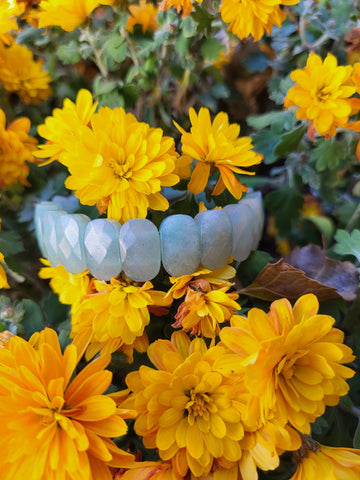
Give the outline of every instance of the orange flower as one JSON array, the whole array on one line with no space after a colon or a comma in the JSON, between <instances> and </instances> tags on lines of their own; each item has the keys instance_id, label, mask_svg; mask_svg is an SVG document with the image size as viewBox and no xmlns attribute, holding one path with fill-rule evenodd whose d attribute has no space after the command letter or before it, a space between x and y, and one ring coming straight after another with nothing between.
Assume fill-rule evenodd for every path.
<instances>
[{"instance_id":1,"label":"orange flower","mask_svg":"<svg viewBox=\"0 0 360 480\"><path fill-rule=\"evenodd\" d=\"M163 11L167 10L173 6L177 9L177 13L180 13L182 10L182 17L184 18L188 16L191 12L193 8L193 5L192 0L162 0L161 4L159 6L159 11ZM203 0L196 0L198 4L199 3L202 3Z\"/></svg>"},{"instance_id":2,"label":"orange flower","mask_svg":"<svg viewBox=\"0 0 360 480\"><path fill-rule=\"evenodd\" d=\"M5 480L18 480L30 475L38 480L75 479L89 480L103 478L111 478L109 467L129 467L133 462L133 456L124 451L120 450L110 438L126 434L127 428L124 418L132 418L135 412L118 409L116 401L109 395L102 394L111 385L112 373L104 369L110 361L110 356L104 356L87 365L80 373L72 378L80 353L74 344L68 346L62 354L56 332L50 329L46 329L34 335L28 342L16 336L11 338L6 348L0 349L0 419L2 426L0 445L2 453L0 460L1 477Z\"/></svg>"},{"instance_id":3,"label":"orange flower","mask_svg":"<svg viewBox=\"0 0 360 480\"><path fill-rule=\"evenodd\" d=\"M128 8L131 14L128 19L126 26L126 28L129 32L133 33L134 27L136 25L141 25L143 34L148 29L154 31L158 30L157 13L158 9L151 3L147 3L146 0L140 0L139 5L130 4Z\"/></svg>"}]
</instances>

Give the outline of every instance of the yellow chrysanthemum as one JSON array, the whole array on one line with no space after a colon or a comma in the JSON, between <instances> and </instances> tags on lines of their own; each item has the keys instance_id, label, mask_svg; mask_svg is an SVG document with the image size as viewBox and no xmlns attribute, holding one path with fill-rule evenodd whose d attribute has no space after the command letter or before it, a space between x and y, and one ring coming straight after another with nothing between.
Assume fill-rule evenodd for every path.
<instances>
[{"instance_id":1,"label":"yellow chrysanthemum","mask_svg":"<svg viewBox=\"0 0 360 480\"><path fill-rule=\"evenodd\" d=\"M3 267L0 262L0 285L0 289L6 289L10 288L9 284L8 283L6 273ZM4 262L4 257L2 253L0 251L0 261L1 262Z\"/></svg>"},{"instance_id":2,"label":"yellow chrysanthemum","mask_svg":"<svg viewBox=\"0 0 360 480\"><path fill-rule=\"evenodd\" d=\"M127 428L124 418L132 417L134 412L117 409L117 402L108 395L102 395L111 383L112 373L104 369L110 361L110 356L103 356L88 365L76 376L72 378L78 359L78 352L75 345L69 345L62 354L56 332L50 329L45 329L28 342L16 336L11 338L6 348L0 349L0 419L2 426L0 441L2 454L0 460L1 475L3 480L20 480L27 478L34 480L84 480L111 479L110 467L129 467L133 460L133 456L119 449L109 438L126 434Z\"/></svg>"},{"instance_id":3,"label":"yellow chrysanthemum","mask_svg":"<svg viewBox=\"0 0 360 480\"><path fill-rule=\"evenodd\" d=\"M50 279L49 283L51 288L59 297L59 301L64 304L71 305L71 311L75 312L79 306L80 302L85 295L91 292L89 271L87 270L79 274L71 274L62 266L52 267L48 260L42 259L40 260L46 267L41 268L38 275L43 279Z\"/></svg>"},{"instance_id":4,"label":"yellow chrysanthemum","mask_svg":"<svg viewBox=\"0 0 360 480\"><path fill-rule=\"evenodd\" d=\"M289 480L316 480L320 479L333 480L358 480L360 477L360 450L349 448L342 448L323 446L308 437L304 442L302 447L295 456L298 462L298 467L295 474Z\"/></svg>"},{"instance_id":5,"label":"yellow chrysanthemum","mask_svg":"<svg viewBox=\"0 0 360 480\"><path fill-rule=\"evenodd\" d=\"M177 9L177 13L180 13L182 10L182 17L184 18L191 14L193 8L193 4L192 0L162 0L162 1L159 6L159 11L163 11L167 10L172 7L174 7ZM203 0L196 0L197 3L202 3Z\"/></svg>"},{"instance_id":6,"label":"yellow chrysanthemum","mask_svg":"<svg viewBox=\"0 0 360 480\"><path fill-rule=\"evenodd\" d=\"M115 0L41 0L38 15L40 28L50 26L59 26L64 30L69 32L84 23L87 18L94 9L100 5L112 5Z\"/></svg>"},{"instance_id":7,"label":"yellow chrysanthemum","mask_svg":"<svg viewBox=\"0 0 360 480\"><path fill-rule=\"evenodd\" d=\"M12 42L11 37L9 33L12 30L18 30L17 17L24 12L24 5L19 4L11 0L2 0L0 4L0 42L2 41L6 44L11 44Z\"/></svg>"},{"instance_id":8,"label":"yellow chrysanthemum","mask_svg":"<svg viewBox=\"0 0 360 480\"><path fill-rule=\"evenodd\" d=\"M323 414L326 406L337 404L341 396L345 395L350 388L345 380L353 376L354 371L342 364L351 362L354 358L351 349L343 344L344 333L332 326L335 321L331 316L318 314L319 304L314 294L308 294L299 298L293 308L286 298L272 303L268 314L257 308L250 309L247 317L232 317L233 327L224 327L220 333L220 338L233 354L229 359L224 358L224 365L233 370L237 368L244 372L246 385L251 393L261 399L261 414L268 418L272 409L283 424L288 422L303 433L310 433L310 423Z\"/></svg>"},{"instance_id":9,"label":"yellow chrysanthemum","mask_svg":"<svg viewBox=\"0 0 360 480\"><path fill-rule=\"evenodd\" d=\"M223 353L223 347L213 347L208 350L204 341L198 338L191 343L184 332L176 332L172 337L172 342L160 339L149 346L147 355L158 370L142 365L139 370L128 374L126 381L129 387L134 392L123 405L136 409L139 414L134 426L136 433L142 436L144 444L147 448L157 448L162 461L172 461L172 466L179 475L185 477L188 470L197 477L208 474L212 467L214 458L221 458L226 462L238 462L242 454L239 442L244 436L244 430L241 420L242 411L246 408L239 393L239 384L229 381L213 368L214 361Z\"/></svg>"},{"instance_id":10,"label":"yellow chrysanthemum","mask_svg":"<svg viewBox=\"0 0 360 480\"><path fill-rule=\"evenodd\" d=\"M28 104L37 105L50 96L52 92L51 88L49 84L52 80L46 71L43 70L43 61L39 59L35 61L31 50L24 46L19 44L14 44L6 48L1 49L0 54L0 81L5 89L10 92L16 93L24 103Z\"/></svg>"},{"instance_id":11,"label":"yellow chrysanthemum","mask_svg":"<svg viewBox=\"0 0 360 480\"><path fill-rule=\"evenodd\" d=\"M74 139L81 126L88 125L97 107L97 102L93 102L92 94L88 90L82 89L78 92L75 103L67 98L64 100L62 108L53 109L52 116L46 117L45 123L38 127L38 131L39 135L46 139L47 143L43 145L39 145L40 150L36 155L40 158L50 158L48 163L54 160L60 160L60 155L66 151L66 146L71 152Z\"/></svg>"},{"instance_id":12,"label":"yellow chrysanthemum","mask_svg":"<svg viewBox=\"0 0 360 480\"><path fill-rule=\"evenodd\" d=\"M36 148L37 140L29 135L31 125L29 119L24 117L16 119L6 129L6 117L4 111L0 109L0 143L1 147L0 152L0 188L9 187L19 182L24 185L29 186L27 179L29 172L29 167L26 162L34 162L34 155L33 153Z\"/></svg>"},{"instance_id":13,"label":"yellow chrysanthemum","mask_svg":"<svg viewBox=\"0 0 360 480\"><path fill-rule=\"evenodd\" d=\"M107 211L108 217L117 220L122 223L132 218L146 218L148 208L159 210L166 210L169 206L168 202L160 192L162 186L172 186L180 180L173 172L177 156L173 139L165 136L160 128L151 128L148 124L137 121L133 114L127 113L121 108L111 109L104 107L91 117L91 127L81 126L71 152L67 151L61 155L60 160L69 169L70 175L66 181L66 187L75 190L75 194L83 204L92 205L97 203L101 212Z\"/></svg>"},{"instance_id":14,"label":"yellow chrysanthemum","mask_svg":"<svg viewBox=\"0 0 360 480\"><path fill-rule=\"evenodd\" d=\"M344 128L348 121L352 108L349 99L355 92L356 88L350 84L350 79L352 72L352 66L338 66L337 60L333 55L329 53L324 61L316 53L311 53L304 68L293 71L290 76L297 83L290 88L285 98L284 104L285 108L293 107L297 106L296 114L297 118L301 120L305 119L310 121L309 127L315 129L319 135L324 135L328 138L336 134L336 127Z\"/></svg>"},{"instance_id":15,"label":"yellow chrysanthemum","mask_svg":"<svg viewBox=\"0 0 360 480\"><path fill-rule=\"evenodd\" d=\"M286 16L281 9L281 5L296 5L300 0L223 0L220 8L221 16L223 21L230 24L228 29L242 40L251 34L256 42L266 33L271 34L273 24L280 27Z\"/></svg>"},{"instance_id":16,"label":"yellow chrysanthemum","mask_svg":"<svg viewBox=\"0 0 360 480\"><path fill-rule=\"evenodd\" d=\"M154 31L158 29L157 15L158 9L153 3L149 3L145 0L140 0L139 5L130 4L128 8L131 14L128 19L126 26L127 30L132 33L135 25L141 25L143 34L148 29Z\"/></svg>"},{"instance_id":17,"label":"yellow chrysanthemum","mask_svg":"<svg viewBox=\"0 0 360 480\"><path fill-rule=\"evenodd\" d=\"M153 290L153 285L149 282L141 283L133 282L123 275L118 279L112 278L110 283L93 279L94 293L84 296L72 318L72 329L71 336L85 344L91 344L88 353L88 357L95 355L99 350L112 352L117 350L124 345L131 345L144 352L143 342L146 350L147 337L144 337L144 329L149 323L150 319L149 306L156 305L169 305L170 301L164 299L165 293Z\"/></svg>"},{"instance_id":18,"label":"yellow chrysanthemum","mask_svg":"<svg viewBox=\"0 0 360 480\"><path fill-rule=\"evenodd\" d=\"M220 329L220 324L227 321L242 307L235 301L239 296L235 293L228 293L230 287L226 281L225 285L220 285L215 288L207 281L203 278L199 278L192 281L188 284L185 298L178 308L175 318L176 322L172 325L175 329L182 327L184 331L190 331L190 335L203 335L209 338L213 338L219 335Z\"/></svg>"},{"instance_id":19,"label":"yellow chrysanthemum","mask_svg":"<svg viewBox=\"0 0 360 480\"><path fill-rule=\"evenodd\" d=\"M252 150L253 146L249 137L243 137L239 138L240 126L236 124L229 124L228 114L222 112L218 113L212 123L208 108L201 108L198 115L192 107L189 112L192 126L190 132L186 132L175 122L176 126L182 134L181 138L183 155L191 158L197 161L188 186L188 190L195 194L202 192L206 186L210 175L217 170L221 174L212 194L219 195L227 188L236 199L240 199L243 193L248 189L238 181L233 172L252 176L253 172L246 171L241 167L249 167L260 163L263 157Z\"/></svg>"}]
</instances>

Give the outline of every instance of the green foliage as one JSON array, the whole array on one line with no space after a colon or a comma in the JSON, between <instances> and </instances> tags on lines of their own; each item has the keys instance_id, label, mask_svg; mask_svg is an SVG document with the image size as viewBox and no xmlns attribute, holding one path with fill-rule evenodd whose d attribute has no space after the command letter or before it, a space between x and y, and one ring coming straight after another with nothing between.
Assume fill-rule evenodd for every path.
<instances>
[{"instance_id":1,"label":"green foliage","mask_svg":"<svg viewBox=\"0 0 360 480\"><path fill-rule=\"evenodd\" d=\"M345 230L339 229L335 235L335 239L337 243L333 248L334 252L343 255L351 255L355 256L360 263L360 230L355 229L350 234Z\"/></svg>"}]
</instances>

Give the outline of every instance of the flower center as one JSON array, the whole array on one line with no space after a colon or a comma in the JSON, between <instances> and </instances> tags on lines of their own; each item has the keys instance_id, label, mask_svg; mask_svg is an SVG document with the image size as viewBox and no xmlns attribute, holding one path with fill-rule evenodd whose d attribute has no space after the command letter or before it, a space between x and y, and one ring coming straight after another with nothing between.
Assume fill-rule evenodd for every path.
<instances>
[{"instance_id":1,"label":"flower center","mask_svg":"<svg viewBox=\"0 0 360 480\"><path fill-rule=\"evenodd\" d=\"M188 417L189 423L193 424L197 416L202 416L206 421L209 417L209 405L211 401L208 393L201 393L195 392L193 389L184 393L190 399L185 406L185 413Z\"/></svg>"},{"instance_id":2,"label":"flower center","mask_svg":"<svg viewBox=\"0 0 360 480\"><path fill-rule=\"evenodd\" d=\"M132 172L130 169L130 164L125 158L124 160L113 158L108 159L109 165L112 169L115 175L116 176L120 178L124 178L126 179L131 178L132 174Z\"/></svg>"},{"instance_id":3,"label":"flower center","mask_svg":"<svg viewBox=\"0 0 360 480\"><path fill-rule=\"evenodd\" d=\"M317 100L322 103L327 101L329 98L331 94L331 93L328 89L328 87L322 87L317 91L316 96Z\"/></svg>"}]
</instances>

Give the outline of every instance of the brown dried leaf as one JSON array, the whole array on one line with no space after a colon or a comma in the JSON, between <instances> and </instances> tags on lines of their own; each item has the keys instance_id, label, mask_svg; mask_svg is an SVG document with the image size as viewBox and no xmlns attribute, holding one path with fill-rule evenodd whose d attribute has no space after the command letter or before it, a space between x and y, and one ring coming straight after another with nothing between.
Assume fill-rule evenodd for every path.
<instances>
[{"instance_id":1,"label":"brown dried leaf","mask_svg":"<svg viewBox=\"0 0 360 480\"><path fill-rule=\"evenodd\" d=\"M312 293L316 295L320 301L341 298L349 301L355 299L358 284L357 271L354 265L349 262L342 262L328 258L320 247L314 245L310 245L301 249L296 249L287 256L288 264L282 259L275 263L267 265L250 285L238 291L238 293L251 296L265 300L272 301L281 298L296 299L305 294Z\"/></svg>"}]
</instances>

